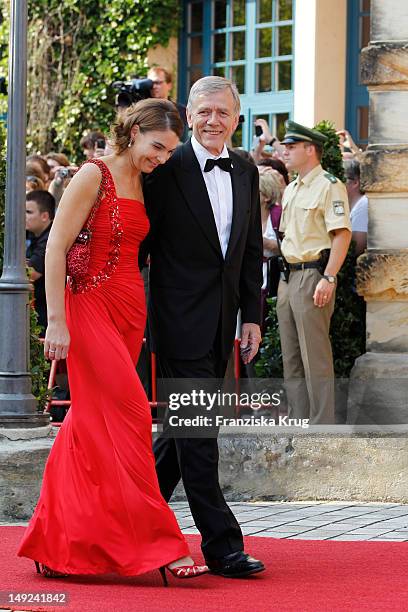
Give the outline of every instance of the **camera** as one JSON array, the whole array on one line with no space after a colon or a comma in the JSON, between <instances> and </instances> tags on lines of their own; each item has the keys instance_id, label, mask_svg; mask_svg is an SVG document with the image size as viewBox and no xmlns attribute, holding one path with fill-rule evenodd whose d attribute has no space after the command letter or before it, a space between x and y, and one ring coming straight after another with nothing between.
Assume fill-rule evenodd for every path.
<instances>
[{"instance_id":1,"label":"camera","mask_svg":"<svg viewBox=\"0 0 408 612\"><path fill-rule=\"evenodd\" d=\"M72 178L74 175L76 170L74 168L68 167L62 167L57 170L57 173L60 179Z\"/></svg>"},{"instance_id":2,"label":"camera","mask_svg":"<svg viewBox=\"0 0 408 612\"><path fill-rule=\"evenodd\" d=\"M256 137L260 137L263 133L262 127L258 125L255 125L255 133Z\"/></svg>"},{"instance_id":3,"label":"camera","mask_svg":"<svg viewBox=\"0 0 408 612\"><path fill-rule=\"evenodd\" d=\"M106 144L104 139L97 139L96 144L96 148L99 149L105 149Z\"/></svg>"},{"instance_id":4,"label":"camera","mask_svg":"<svg viewBox=\"0 0 408 612\"><path fill-rule=\"evenodd\" d=\"M113 83L112 87L118 91L115 98L115 107L127 107L143 99L151 98L151 91L153 86L153 82L151 79L143 78L135 78L129 81L118 81Z\"/></svg>"}]
</instances>

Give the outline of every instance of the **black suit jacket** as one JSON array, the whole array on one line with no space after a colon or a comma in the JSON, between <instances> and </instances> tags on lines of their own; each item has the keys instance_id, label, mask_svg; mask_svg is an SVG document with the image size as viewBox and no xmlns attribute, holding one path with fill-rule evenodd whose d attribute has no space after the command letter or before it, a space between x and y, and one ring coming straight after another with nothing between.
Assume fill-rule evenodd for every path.
<instances>
[{"instance_id":1,"label":"black suit jacket","mask_svg":"<svg viewBox=\"0 0 408 612\"><path fill-rule=\"evenodd\" d=\"M204 356L212 347L219 327L222 358L229 358L235 335L237 310L241 308L243 322L259 323L263 249L258 186L259 180L257 168L232 152L233 219L227 253L224 261L211 205L199 164L190 141L177 149L169 161L146 177L144 186L145 200L151 226L144 250L150 252L150 280L149 323L155 351L169 358L178 359L197 359Z\"/></svg>"}]
</instances>

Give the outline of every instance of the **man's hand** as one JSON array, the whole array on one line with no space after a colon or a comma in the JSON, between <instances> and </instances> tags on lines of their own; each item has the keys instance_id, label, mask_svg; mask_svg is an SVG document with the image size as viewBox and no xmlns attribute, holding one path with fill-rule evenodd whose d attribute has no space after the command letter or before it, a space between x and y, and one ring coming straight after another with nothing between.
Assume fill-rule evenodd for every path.
<instances>
[{"instance_id":1,"label":"man's hand","mask_svg":"<svg viewBox=\"0 0 408 612\"><path fill-rule=\"evenodd\" d=\"M257 353L261 339L261 334L259 325L252 323L243 323L241 331L241 340L240 347L242 360L244 364L250 363ZM249 347L247 351L243 350Z\"/></svg>"},{"instance_id":2,"label":"man's hand","mask_svg":"<svg viewBox=\"0 0 408 612\"><path fill-rule=\"evenodd\" d=\"M334 291L335 287L335 283L330 283L323 277L318 283L315 289L313 297L315 306L322 307L326 306L331 301Z\"/></svg>"}]
</instances>

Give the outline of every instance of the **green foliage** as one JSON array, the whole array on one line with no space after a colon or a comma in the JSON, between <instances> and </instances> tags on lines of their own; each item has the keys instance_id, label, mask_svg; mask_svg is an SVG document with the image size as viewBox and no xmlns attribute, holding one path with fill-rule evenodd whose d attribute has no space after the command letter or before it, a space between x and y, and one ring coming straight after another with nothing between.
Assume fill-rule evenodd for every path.
<instances>
[{"instance_id":1,"label":"green foliage","mask_svg":"<svg viewBox=\"0 0 408 612\"><path fill-rule=\"evenodd\" d=\"M366 309L364 299L358 296L354 290L355 272L354 244L352 243L345 261L337 277L336 302L334 313L331 320L330 334L332 342L335 375L340 378L348 377L356 359L365 352L365 325Z\"/></svg>"},{"instance_id":2,"label":"green foliage","mask_svg":"<svg viewBox=\"0 0 408 612\"><path fill-rule=\"evenodd\" d=\"M38 410L42 411L45 406L48 396L47 386L49 366L43 355L43 346L38 337L40 330L37 323L37 315L33 308L30 308L30 367L32 379L32 391L38 402ZM3 124L0 121L0 277L2 272L3 264L4 228L5 188L5 172L6 168L5 139L5 132Z\"/></svg>"},{"instance_id":3,"label":"green foliage","mask_svg":"<svg viewBox=\"0 0 408 612\"><path fill-rule=\"evenodd\" d=\"M167 45L171 36L177 34L181 4L175 0L29 0L29 44L28 150L46 152L52 148L62 150L72 157L79 153L79 140L84 133L91 129L99 128L106 132L114 117L114 93L111 83L147 73L147 50L157 45ZM3 7L3 20L0 24L0 74L7 74L7 56L8 18Z\"/></svg>"},{"instance_id":4,"label":"green foliage","mask_svg":"<svg viewBox=\"0 0 408 612\"><path fill-rule=\"evenodd\" d=\"M339 139L334 126L330 121L323 120L313 128L327 136L328 140L324 145L323 151L323 155L321 163L323 168L344 182L345 182L345 178L341 151L339 145Z\"/></svg>"},{"instance_id":5,"label":"green foliage","mask_svg":"<svg viewBox=\"0 0 408 612\"><path fill-rule=\"evenodd\" d=\"M50 364L46 360L44 356L44 350L42 342L38 339L41 329L38 325L38 317L36 312L33 307L30 307L30 362L29 367L31 372L32 386L32 392L38 403L37 409L41 412L43 411L49 398L51 391L47 389L48 381L48 375L50 368Z\"/></svg>"},{"instance_id":6,"label":"green foliage","mask_svg":"<svg viewBox=\"0 0 408 612\"><path fill-rule=\"evenodd\" d=\"M337 378L348 378L356 358L365 352L365 302L353 291L354 272L355 266L354 245L351 245L345 261L337 277L336 302L334 313L331 320L330 334L333 352L334 370ZM267 325L267 330L263 339L258 360L255 365L256 376L264 378L281 378L283 374L282 357L278 323L276 311L276 298L268 299L269 307Z\"/></svg>"},{"instance_id":7,"label":"green foliage","mask_svg":"<svg viewBox=\"0 0 408 612\"><path fill-rule=\"evenodd\" d=\"M257 376L263 378L283 378L282 354L280 340L278 322L276 308L276 298L270 298L267 300L269 307L266 322L266 330L259 352L259 356L255 364L255 371Z\"/></svg>"}]
</instances>

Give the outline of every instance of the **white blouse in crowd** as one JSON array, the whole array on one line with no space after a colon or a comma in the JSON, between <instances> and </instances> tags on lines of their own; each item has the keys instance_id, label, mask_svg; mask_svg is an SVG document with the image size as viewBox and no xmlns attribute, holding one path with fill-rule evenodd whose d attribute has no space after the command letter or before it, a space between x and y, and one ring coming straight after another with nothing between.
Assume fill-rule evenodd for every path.
<instances>
[{"instance_id":1,"label":"white blouse in crowd","mask_svg":"<svg viewBox=\"0 0 408 612\"><path fill-rule=\"evenodd\" d=\"M353 207L350 212L350 218L352 226L352 231L359 232L367 233L368 229L368 200L367 196L363 195L356 203Z\"/></svg>"},{"instance_id":2,"label":"white blouse in crowd","mask_svg":"<svg viewBox=\"0 0 408 612\"><path fill-rule=\"evenodd\" d=\"M271 217L268 216L267 222L263 236L264 238L276 241L276 235L272 225ZM265 260L263 263L263 282L262 289L266 289L267 285L268 264ZM274 254L273 252L267 249L263 249L263 256L266 258L271 258Z\"/></svg>"}]
</instances>

